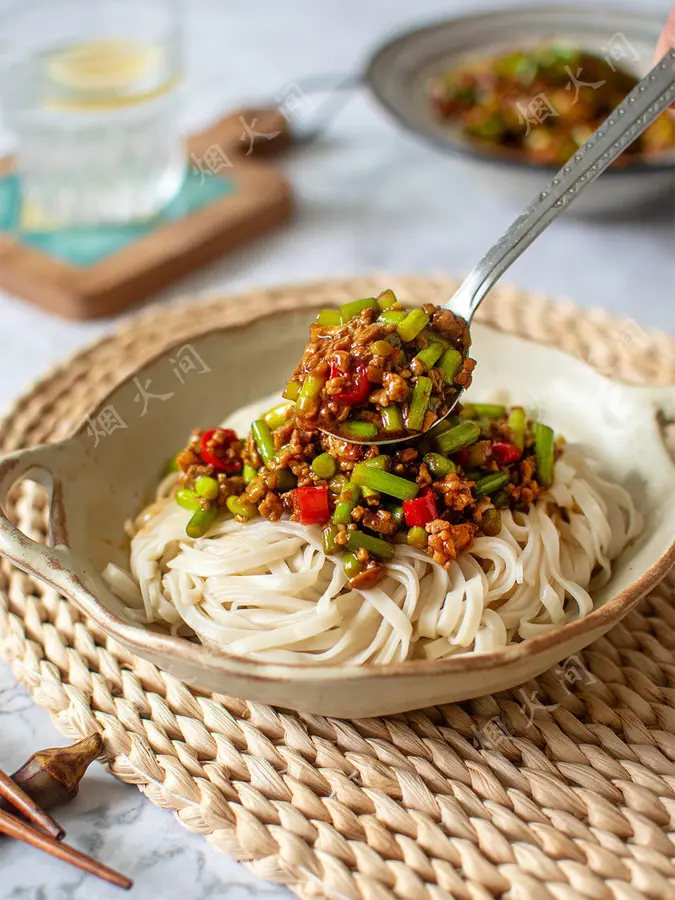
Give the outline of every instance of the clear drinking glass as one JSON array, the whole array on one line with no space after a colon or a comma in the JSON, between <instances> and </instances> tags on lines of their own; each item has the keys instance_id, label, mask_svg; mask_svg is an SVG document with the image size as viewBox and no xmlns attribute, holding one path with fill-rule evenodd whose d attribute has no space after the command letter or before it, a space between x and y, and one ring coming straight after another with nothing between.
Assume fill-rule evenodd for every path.
<instances>
[{"instance_id":1,"label":"clear drinking glass","mask_svg":"<svg viewBox=\"0 0 675 900\"><path fill-rule=\"evenodd\" d=\"M17 169L21 179L23 218L30 228L121 223L147 218L158 212L180 189L186 169L178 119L183 67L179 10L176 0L26 0L0 16L0 97L6 122L17 138Z\"/></svg>"}]
</instances>

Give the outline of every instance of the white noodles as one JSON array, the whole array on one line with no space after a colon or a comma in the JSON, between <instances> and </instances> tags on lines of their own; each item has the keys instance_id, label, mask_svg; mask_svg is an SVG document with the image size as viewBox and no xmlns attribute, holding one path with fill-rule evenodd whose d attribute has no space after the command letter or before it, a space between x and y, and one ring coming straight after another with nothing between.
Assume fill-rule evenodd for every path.
<instances>
[{"instance_id":1,"label":"white noodles","mask_svg":"<svg viewBox=\"0 0 675 900\"><path fill-rule=\"evenodd\" d=\"M204 643L226 648L233 654L274 662L336 663L393 662L416 657L440 659L463 653L491 651L519 639L530 638L592 611L591 591L609 579L612 561L641 530L641 518L624 488L601 479L582 449L569 444L555 466L554 485L525 513L502 510L502 530L498 537L481 536L445 570L424 553L401 542L384 578L375 588L361 591L349 588L339 556L328 556L323 552L320 527L263 520L240 524L231 519L217 522L204 538L187 539L184 528L191 514L170 498L171 483L162 482L155 503L137 519L138 530L131 542L131 574L111 564L103 572L107 582L128 608L133 621L167 624L174 633L196 634Z\"/></svg>"}]
</instances>

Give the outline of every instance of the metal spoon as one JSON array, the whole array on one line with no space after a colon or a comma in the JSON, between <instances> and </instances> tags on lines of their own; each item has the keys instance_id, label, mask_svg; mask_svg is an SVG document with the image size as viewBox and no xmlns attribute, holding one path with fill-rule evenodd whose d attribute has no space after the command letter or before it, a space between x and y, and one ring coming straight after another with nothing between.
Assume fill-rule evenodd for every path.
<instances>
[{"instance_id":1,"label":"metal spoon","mask_svg":"<svg viewBox=\"0 0 675 900\"><path fill-rule=\"evenodd\" d=\"M652 70L635 87L614 110L605 121L564 165L549 185L545 187L476 265L452 297L443 307L462 317L470 324L478 307L494 284L531 243L626 149L675 99L675 50L670 50ZM389 444L410 440L421 435L417 432L403 438L367 440L348 439L350 443ZM461 389L452 406L443 418L449 415L461 396ZM328 431L340 440L347 440L344 435Z\"/></svg>"}]
</instances>

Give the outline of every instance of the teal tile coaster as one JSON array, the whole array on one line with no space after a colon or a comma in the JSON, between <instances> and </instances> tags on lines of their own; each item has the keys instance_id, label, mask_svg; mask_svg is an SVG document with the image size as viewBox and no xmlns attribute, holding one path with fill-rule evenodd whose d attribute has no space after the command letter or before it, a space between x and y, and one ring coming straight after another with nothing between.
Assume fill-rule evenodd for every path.
<instances>
[{"instance_id":1,"label":"teal tile coaster","mask_svg":"<svg viewBox=\"0 0 675 900\"><path fill-rule=\"evenodd\" d=\"M191 171L186 176L182 189L172 201L151 221L120 226L105 226L91 229L71 228L52 231L33 231L21 229L21 198L20 183L16 174L12 173L0 179L0 232L10 233L15 240L58 260L80 268L90 267L137 241L148 236L166 224L186 218L192 213L236 191L236 181L213 174L205 175Z\"/></svg>"}]
</instances>

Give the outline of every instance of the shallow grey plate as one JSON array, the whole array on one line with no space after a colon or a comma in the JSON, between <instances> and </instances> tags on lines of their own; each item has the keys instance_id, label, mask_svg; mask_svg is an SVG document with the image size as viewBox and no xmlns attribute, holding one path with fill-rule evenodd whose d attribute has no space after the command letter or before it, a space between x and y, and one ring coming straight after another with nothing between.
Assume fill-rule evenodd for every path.
<instances>
[{"instance_id":1,"label":"shallow grey plate","mask_svg":"<svg viewBox=\"0 0 675 900\"><path fill-rule=\"evenodd\" d=\"M376 52L369 63L365 77L375 96L399 123L440 150L457 154L464 164L480 177L488 189L502 192L519 205L526 205L551 179L557 169L522 160L502 158L474 147L460 135L459 130L436 119L426 92L427 80L456 66L466 57L503 51L554 39L568 41L605 57L613 46L622 51L623 58L616 61L639 76L646 74L651 67L655 46L663 23L657 18L610 8L593 9L589 7L526 7L441 21L393 38ZM606 213L648 205L658 199L672 201L675 184L675 153L659 163L637 162L625 169L609 170L572 205L571 211Z\"/></svg>"}]
</instances>

